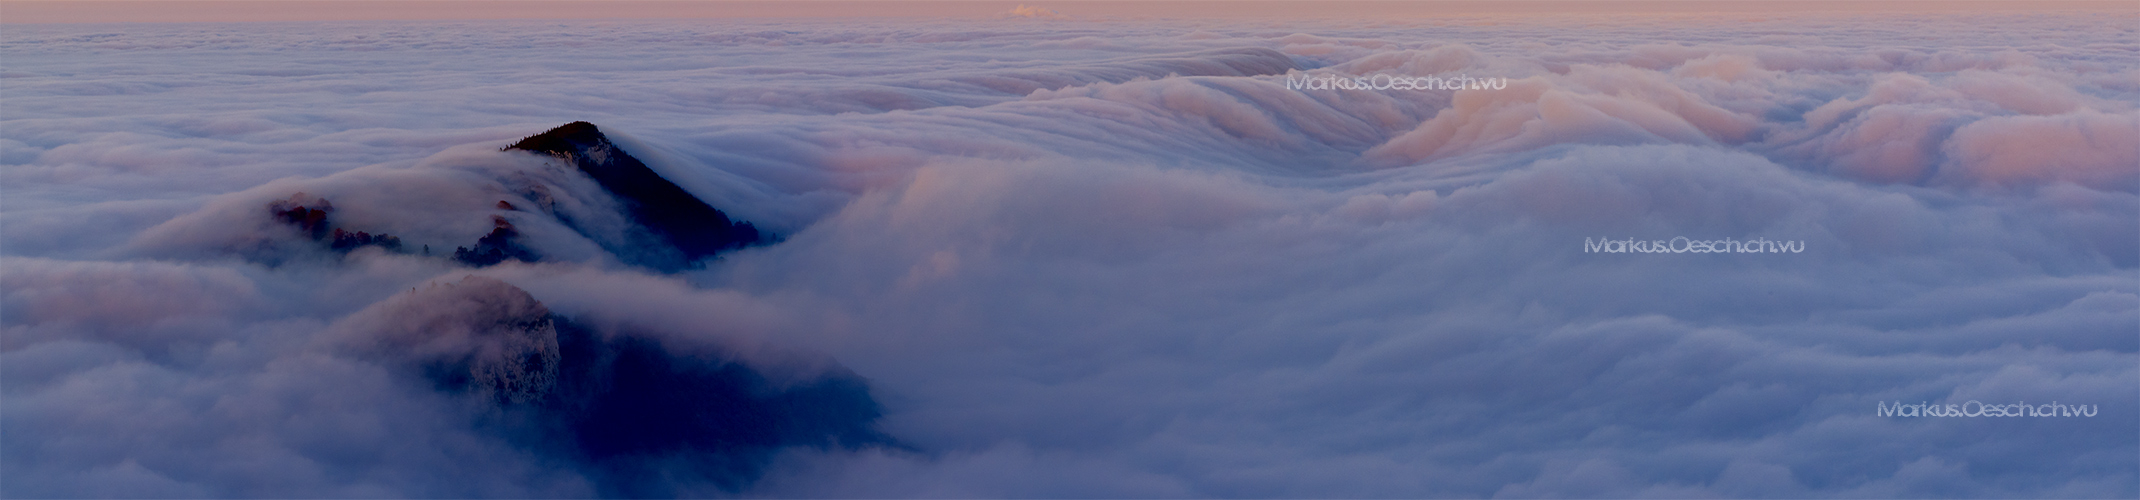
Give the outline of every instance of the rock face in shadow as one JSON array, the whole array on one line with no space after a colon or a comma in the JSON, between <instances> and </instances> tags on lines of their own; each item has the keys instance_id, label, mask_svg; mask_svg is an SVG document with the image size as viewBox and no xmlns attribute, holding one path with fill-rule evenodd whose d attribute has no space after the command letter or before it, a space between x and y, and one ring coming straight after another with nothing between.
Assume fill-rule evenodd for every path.
<instances>
[{"instance_id":1,"label":"rock face in shadow","mask_svg":"<svg viewBox=\"0 0 2140 500\"><path fill-rule=\"evenodd\" d=\"M326 243L330 249L340 253L346 253L365 246L375 246L391 251L399 251L402 243L398 237L382 233L376 235L363 231L352 231L330 225L329 218L336 208L327 200L298 192L288 198L276 200L268 204L267 209L274 219L294 227L314 240Z\"/></svg>"},{"instance_id":2,"label":"rock face in shadow","mask_svg":"<svg viewBox=\"0 0 2140 500\"><path fill-rule=\"evenodd\" d=\"M657 269L674 269L706 256L760 242L763 236L748 222L736 221L663 177L618 147L590 123L579 120L524 139L502 150L520 150L554 157L565 161L592 178L621 203L631 219L656 238L680 251L685 262L641 262Z\"/></svg>"},{"instance_id":3,"label":"rock face in shadow","mask_svg":"<svg viewBox=\"0 0 2140 500\"><path fill-rule=\"evenodd\" d=\"M584 464L582 470L607 497L672 497L689 494L689 485L709 485L735 492L757 478L782 448L849 449L898 445L874 428L882 410L861 378L843 369L802 383L776 384L751 367L737 362L668 352L658 340L628 333L603 335L569 321L559 321L559 339L564 354L555 395L538 408L546 436L570 436L570 442L546 442L547 451Z\"/></svg>"},{"instance_id":4,"label":"rock face in shadow","mask_svg":"<svg viewBox=\"0 0 2140 500\"><path fill-rule=\"evenodd\" d=\"M560 371L559 335L550 311L525 291L499 280L470 275L456 283L433 283L377 303L344 323L334 339L344 352L420 373L442 391L470 394L480 399L500 403L534 403L552 398Z\"/></svg>"},{"instance_id":5,"label":"rock face in shadow","mask_svg":"<svg viewBox=\"0 0 2140 500\"><path fill-rule=\"evenodd\" d=\"M521 244L519 234L512 224L503 217L493 216L494 230L479 239L473 247L456 247L453 258L457 261L471 266L480 267L498 264L507 260L517 260L525 262L536 262L540 260L539 255Z\"/></svg>"},{"instance_id":6,"label":"rock face in shadow","mask_svg":"<svg viewBox=\"0 0 2140 500\"><path fill-rule=\"evenodd\" d=\"M689 496L716 489L736 493L755 481L780 450L788 448L847 449L900 446L874 428L882 412L862 378L838 367L810 379L775 383L754 367L735 360L717 347L701 346L688 353L673 352L662 339L631 330L600 331L555 314L523 290L497 279L470 275L455 283L434 283L384 300L338 324L331 340L339 352L386 366L442 393L458 396L480 410L481 428L523 449L563 463L591 481L602 496L639 498Z\"/></svg>"}]
</instances>

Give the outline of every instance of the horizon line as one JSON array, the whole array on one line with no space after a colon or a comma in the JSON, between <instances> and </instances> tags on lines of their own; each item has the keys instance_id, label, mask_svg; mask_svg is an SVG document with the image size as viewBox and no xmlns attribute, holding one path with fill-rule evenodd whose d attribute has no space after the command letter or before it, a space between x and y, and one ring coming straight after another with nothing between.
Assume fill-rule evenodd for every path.
<instances>
[{"instance_id":1,"label":"horizon line","mask_svg":"<svg viewBox=\"0 0 2140 500\"><path fill-rule=\"evenodd\" d=\"M1039 17L1068 20L1223 19L1283 18L1288 19L1370 19L1486 15L1645 14L1948 13L2075 10L2135 13L2127 0L1807 0L1780 2L1756 0L1081 0L1066 1L1028 0L0 0L0 24L187 23L354 21L717 19L906 19L929 18L957 19ZM1202 8L1231 3L1224 11ZM1030 7L1020 16L1012 11Z\"/></svg>"}]
</instances>

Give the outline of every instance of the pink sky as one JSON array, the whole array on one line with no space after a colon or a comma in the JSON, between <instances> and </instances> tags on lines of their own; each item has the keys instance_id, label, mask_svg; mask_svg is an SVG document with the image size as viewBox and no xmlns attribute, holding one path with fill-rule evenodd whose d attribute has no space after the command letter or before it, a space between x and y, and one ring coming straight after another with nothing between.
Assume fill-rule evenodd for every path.
<instances>
[{"instance_id":1,"label":"pink sky","mask_svg":"<svg viewBox=\"0 0 2140 500\"><path fill-rule=\"evenodd\" d=\"M961 18L1002 17L1021 5L1033 5L1074 17L1125 18L1152 17L1350 17L1377 18L1490 13L1789 12L1805 11L1894 12L2012 10L2134 10L2131 1L1854 1L1830 0L1779 2L1746 0L1584 1L1239 1L1221 0L1150 2L1118 1L1077 1L1073 2L966 0L903 1L895 0L832 1L454 0L145 0L123 1L97 0L0 1L0 23L188 22L533 18L538 19L641 18L884 17L938 17Z\"/></svg>"}]
</instances>

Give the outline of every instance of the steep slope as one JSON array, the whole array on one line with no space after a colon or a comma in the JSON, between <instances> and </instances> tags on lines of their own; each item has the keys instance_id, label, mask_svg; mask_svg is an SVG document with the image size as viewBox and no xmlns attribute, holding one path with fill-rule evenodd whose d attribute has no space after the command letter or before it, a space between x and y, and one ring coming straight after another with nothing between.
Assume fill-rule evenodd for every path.
<instances>
[{"instance_id":1,"label":"steep slope","mask_svg":"<svg viewBox=\"0 0 2140 500\"><path fill-rule=\"evenodd\" d=\"M748 222L734 221L730 217L659 175L642 162L619 148L589 122L577 121L531 136L503 149L507 151L519 150L559 158L592 178L619 201L632 219L653 235L680 251L687 263L719 252L760 242L763 236ZM655 263L657 268L676 267L674 263Z\"/></svg>"}]
</instances>

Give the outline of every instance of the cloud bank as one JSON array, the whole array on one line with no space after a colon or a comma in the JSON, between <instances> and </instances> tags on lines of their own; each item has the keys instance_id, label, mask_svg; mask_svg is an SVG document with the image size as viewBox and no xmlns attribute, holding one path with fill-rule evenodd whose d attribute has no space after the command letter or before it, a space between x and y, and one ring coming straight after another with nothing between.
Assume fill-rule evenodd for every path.
<instances>
[{"instance_id":1,"label":"cloud bank","mask_svg":"<svg viewBox=\"0 0 2140 500\"><path fill-rule=\"evenodd\" d=\"M988 21L448 22L18 26L1 33L0 196L0 487L10 496L502 496L2127 497L2140 495L2140 395L2140 71L2129 13L1833 16L1805 13L1575 18L1505 15L1359 21ZM682 244L701 216L663 218L651 197L583 165L614 153L765 238L759 243ZM1802 253L1589 253L1586 240L1799 241ZM1879 414L1884 404L2087 405L2094 417L1904 417ZM1294 89L1287 79L1376 77L1506 78L1504 89ZM608 141L560 155L508 145L582 119Z\"/></svg>"}]
</instances>

